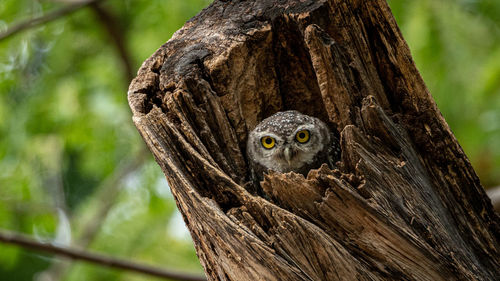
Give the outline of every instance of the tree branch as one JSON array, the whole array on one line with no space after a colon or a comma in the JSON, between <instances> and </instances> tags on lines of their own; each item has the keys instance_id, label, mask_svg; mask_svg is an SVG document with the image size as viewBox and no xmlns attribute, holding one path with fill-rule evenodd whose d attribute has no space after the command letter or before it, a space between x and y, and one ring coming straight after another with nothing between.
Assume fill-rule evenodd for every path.
<instances>
[{"instance_id":1,"label":"tree branch","mask_svg":"<svg viewBox=\"0 0 500 281\"><path fill-rule=\"evenodd\" d=\"M125 77L128 83L133 79L135 75L133 69L133 65L130 54L127 48L126 43L125 36L125 32L115 16L109 11L98 3L91 3L90 7L96 15L99 21L106 30L111 40L115 47L118 52L122 62L125 69Z\"/></svg>"},{"instance_id":2,"label":"tree branch","mask_svg":"<svg viewBox=\"0 0 500 281\"><path fill-rule=\"evenodd\" d=\"M129 261L118 259L103 255L89 252L84 250L67 248L45 243L39 242L22 235L0 231L0 242L21 246L21 247L58 255L64 256L68 258L82 260L106 266L145 274L158 277L186 281L205 281L206 279L201 276L171 271L158 268L147 265L134 263Z\"/></svg>"},{"instance_id":3,"label":"tree branch","mask_svg":"<svg viewBox=\"0 0 500 281\"><path fill-rule=\"evenodd\" d=\"M123 161L119 168L115 169L114 173L107 177L97 188L100 192L95 196L97 197L96 202L99 202L90 219L85 220L79 227L82 231L76 235L72 244L81 248L87 248L94 238L100 229L101 225L116 202L116 200L121 190L123 179L141 167L147 159L149 154L144 148L136 156L133 161ZM62 279L62 277L68 270L71 267L72 263L60 263L56 262L42 273L51 277L48 280L56 281ZM73 218L72 221L81 221L82 217L77 219Z\"/></svg>"},{"instance_id":4,"label":"tree branch","mask_svg":"<svg viewBox=\"0 0 500 281\"><path fill-rule=\"evenodd\" d=\"M39 17L20 22L12 26L5 31L0 33L0 41L8 38L18 33L23 31L46 23L55 20L59 19L59 18L72 13L78 10L91 4L98 2L102 0L84 0L86 1L81 1L70 4L62 8L47 13Z\"/></svg>"}]
</instances>

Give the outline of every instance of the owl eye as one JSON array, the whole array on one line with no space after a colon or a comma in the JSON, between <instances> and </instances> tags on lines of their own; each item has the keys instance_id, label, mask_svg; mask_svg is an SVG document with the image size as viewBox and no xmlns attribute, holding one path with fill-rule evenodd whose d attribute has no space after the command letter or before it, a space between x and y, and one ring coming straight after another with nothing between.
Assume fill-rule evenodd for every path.
<instances>
[{"instance_id":1,"label":"owl eye","mask_svg":"<svg viewBox=\"0 0 500 281\"><path fill-rule=\"evenodd\" d=\"M275 139L269 136L265 136L261 138L261 143L264 148L268 149L272 149L275 145L276 143Z\"/></svg>"},{"instance_id":2,"label":"owl eye","mask_svg":"<svg viewBox=\"0 0 500 281\"><path fill-rule=\"evenodd\" d=\"M310 138L310 134L309 130L301 130L296 133L295 139L300 143L306 143L308 142Z\"/></svg>"}]
</instances>

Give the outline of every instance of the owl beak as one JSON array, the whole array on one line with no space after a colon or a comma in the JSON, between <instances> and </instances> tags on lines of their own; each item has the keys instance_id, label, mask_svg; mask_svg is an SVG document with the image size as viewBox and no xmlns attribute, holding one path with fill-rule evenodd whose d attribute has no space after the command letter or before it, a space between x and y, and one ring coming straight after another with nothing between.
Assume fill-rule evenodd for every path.
<instances>
[{"instance_id":1,"label":"owl beak","mask_svg":"<svg viewBox=\"0 0 500 281\"><path fill-rule=\"evenodd\" d=\"M292 150L290 147L285 147L284 151L283 152L285 158L289 165L291 165L291 159L293 155Z\"/></svg>"}]
</instances>

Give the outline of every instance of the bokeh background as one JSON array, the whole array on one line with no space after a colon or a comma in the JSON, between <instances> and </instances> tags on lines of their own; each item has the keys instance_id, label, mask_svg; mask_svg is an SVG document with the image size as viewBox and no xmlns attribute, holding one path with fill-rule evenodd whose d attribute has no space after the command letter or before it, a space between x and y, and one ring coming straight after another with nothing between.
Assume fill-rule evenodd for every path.
<instances>
[{"instance_id":1,"label":"bokeh background","mask_svg":"<svg viewBox=\"0 0 500 281\"><path fill-rule=\"evenodd\" d=\"M162 173L145 147L132 122L126 96L129 81L143 61L147 58L190 18L212 1L206 0L107 0L96 6L88 6L49 22L0 40L0 229L29 235L37 240L64 246L78 247L133 261L194 273L202 273L193 246ZM441 111L466 153L486 188L500 185L500 0L390 0L389 4L409 45L417 65ZM10 245L0 244L0 279L5 281L44 280L161 280L152 277L82 262L76 262ZM42 16L76 1L67 0L0 0L0 35L19 22Z\"/></svg>"}]
</instances>

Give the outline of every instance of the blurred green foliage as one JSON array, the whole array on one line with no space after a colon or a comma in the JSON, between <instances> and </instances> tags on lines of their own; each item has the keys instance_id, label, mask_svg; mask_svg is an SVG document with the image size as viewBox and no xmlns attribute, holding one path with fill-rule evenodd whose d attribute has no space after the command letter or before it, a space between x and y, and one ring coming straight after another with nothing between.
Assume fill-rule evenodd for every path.
<instances>
[{"instance_id":1,"label":"blurred green foliage","mask_svg":"<svg viewBox=\"0 0 500 281\"><path fill-rule=\"evenodd\" d=\"M89 240L89 249L115 256L180 270L202 272L189 236L184 230L183 222L176 213L175 204L161 171L150 155L144 153L144 145L132 122L126 96L128 84L121 60L104 27L90 8L86 8L58 20L16 35L0 43L0 228L26 233L44 241L48 240L66 244L70 234L75 245L85 244L81 240ZM113 14L122 26L134 70L191 17L209 3L204 0L129 0L109 0L102 5ZM151 277L119 271L80 262L75 263L62 273L57 273L57 267L62 263L60 259L0 244L0 280L43 280L43 271L55 273L59 280L151 280ZM0 30L4 30L13 23L41 15L63 5L49 1L17 0L0 0ZM99 226L93 236L89 229L95 225ZM67 219L70 223L70 228L64 223ZM113 188L120 191L110 193Z\"/></svg>"},{"instance_id":2,"label":"blurred green foliage","mask_svg":"<svg viewBox=\"0 0 500 281\"><path fill-rule=\"evenodd\" d=\"M85 8L58 20L32 29L0 42L0 228L29 234L43 241L47 240L66 245L72 236L72 245L88 246L91 250L160 266L195 272L202 271L162 174L150 155L144 152L144 145L132 123L126 97L128 83L122 62L109 36L91 9ZM391 0L390 4L421 73L444 116L466 152L485 186L500 186L500 0ZM188 20L211 1L205 0L107 0L103 6L116 17L122 27L134 70ZM0 280L43 280L48 273L60 280L153 280L152 278L80 262L72 263L50 256L0 244ZM56 1L0 0L0 32L16 22L38 16L62 6Z\"/></svg>"},{"instance_id":3,"label":"blurred green foliage","mask_svg":"<svg viewBox=\"0 0 500 281\"><path fill-rule=\"evenodd\" d=\"M389 2L401 30L406 39L418 68L443 115L466 153L485 187L492 187L500 185L500 0L390 0Z\"/></svg>"}]
</instances>

